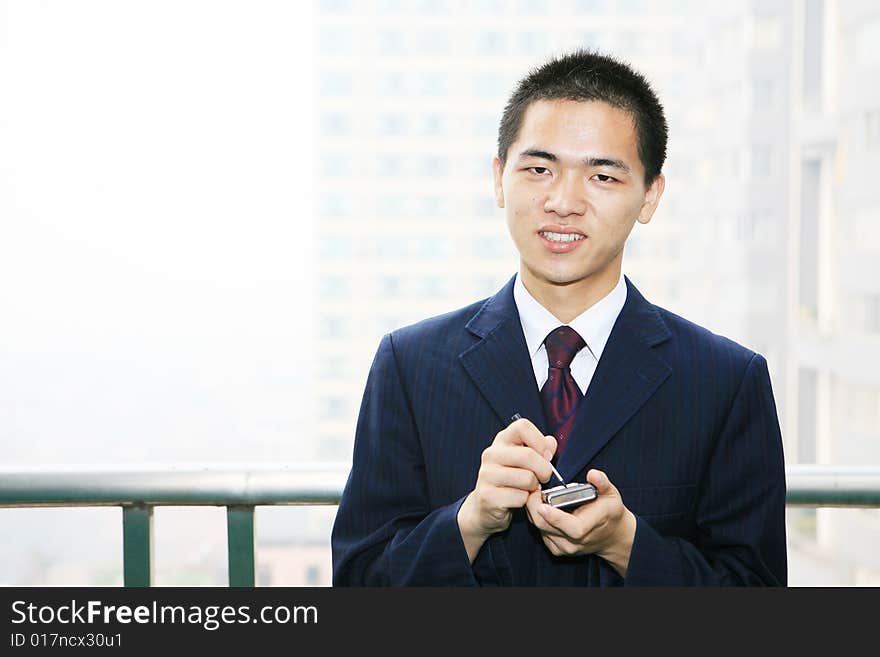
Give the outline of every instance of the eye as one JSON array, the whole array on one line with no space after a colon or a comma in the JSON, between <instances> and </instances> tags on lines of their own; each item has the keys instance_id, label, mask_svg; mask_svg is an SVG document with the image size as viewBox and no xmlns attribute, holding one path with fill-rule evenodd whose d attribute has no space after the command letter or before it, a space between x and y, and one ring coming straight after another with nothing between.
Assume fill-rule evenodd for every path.
<instances>
[{"instance_id":1,"label":"eye","mask_svg":"<svg viewBox=\"0 0 880 657\"><path fill-rule=\"evenodd\" d=\"M614 182L618 182L617 179L605 174L595 174L594 177L600 182L605 183Z\"/></svg>"},{"instance_id":2,"label":"eye","mask_svg":"<svg viewBox=\"0 0 880 657\"><path fill-rule=\"evenodd\" d=\"M549 172L549 168L537 166L539 167L530 167L526 170L534 173L538 175L544 175Z\"/></svg>"}]
</instances>

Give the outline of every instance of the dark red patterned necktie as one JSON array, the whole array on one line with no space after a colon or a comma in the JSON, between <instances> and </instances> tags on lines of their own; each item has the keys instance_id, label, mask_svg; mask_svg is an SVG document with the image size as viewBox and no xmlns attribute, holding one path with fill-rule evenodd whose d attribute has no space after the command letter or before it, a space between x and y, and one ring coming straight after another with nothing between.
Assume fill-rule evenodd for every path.
<instances>
[{"instance_id":1,"label":"dark red patterned necktie","mask_svg":"<svg viewBox=\"0 0 880 657\"><path fill-rule=\"evenodd\" d=\"M545 413L551 433L557 440L557 456L561 453L575 418L578 405L583 396L571 373L570 366L577 352L585 346L585 341L575 330L567 326L562 326L555 329L544 340L547 352L549 364L548 378L541 390L541 395Z\"/></svg>"}]
</instances>

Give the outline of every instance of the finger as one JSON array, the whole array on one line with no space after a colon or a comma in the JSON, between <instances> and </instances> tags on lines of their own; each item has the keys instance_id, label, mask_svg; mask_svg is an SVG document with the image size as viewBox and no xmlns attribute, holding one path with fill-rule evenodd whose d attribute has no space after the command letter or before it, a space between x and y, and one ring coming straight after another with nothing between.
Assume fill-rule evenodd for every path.
<instances>
[{"instance_id":1,"label":"finger","mask_svg":"<svg viewBox=\"0 0 880 657\"><path fill-rule=\"evenodd\" d=\"M597 469L591 469L587 474L586 480L595 486L599 495L617 495L617 490L610 481L606 474L602 471Z\"/></svg>"},{"instance_id":2,"label":"finger","mask_svg":"<svg viewBox=\"0 0 880 657\"><path fill-rule=\"evenodd\" d=\"M538 513L554 532L551 533L556 533L568 538L574 538L586 534L584 520L571 514L546 504L542 503L537 510Z\"/></svg>"},{"instance_id":3,"label":"finger","mask_svg":"<svg viewBox=\"0 0 880 657\"><path fill-rule=\"evenodd\" d=\"M552 469L548 460L547 460L530 448L522 445L494 444L483 452L482 458L483 464L493 463L507 467L521 468L533 472L539 481L545 482L549 480L552 475Z\"/></svg>"},{"instance_id":4,"label":"finger","mask_svg":"<svg viewBox=\"0 0 880 657\"><path fill-rule=\"evenodd\" d=\"M584 553L584 546L578 545L570 541L563 537L557 537L550 535L545 535L545 545L551 544L553 548L551 551L558 556L570 556Z\"/></svg>"},{"instance_id":5,"label":"finger","mask_svg":"<svg viewBox=\"0 0 880 657\"><path fill-rule=\"evenodd\" d=\"M498 487L507 487L530 492L540 488L536 474L530 470L522 468L505 466L498 464L487 464L483 471L484 479L486 482Z\"/></svg>"},{"instance_id":6,"label":"finger","mask_svg":"<svg viewBox=\"0 0 880 657\"><path fill-rule=\"evenodd\" d=\"M539 511L539 507L543 504L540 491L535 491L529 495L526 505L526 509L528 517L531 523L542 532L548 532L557 533L557 530L552 527L544 520Z\"/></svg>"},{"instance_id":7,"label":"finger","mask_svg":"<svg viewBox=\"0 0 880 657\"><path fill-rule=\"evenodd\" d=\"M538 490L532 493L526 503L526 510L530 512L532 524L546 534L550 534L554 536L562 536L562 533L552 525L547 522L541 512L541 507L546 505L541 497L541 491Z\"/></svg>"},{"instance_id":8,"label":"finger","mask_svg":"<svg viewBox=\"0 0 880 657\"><path fill-rule=\"evenodd\" d=\"M555 451L538 428L529 420L525 418L521 418L511 424L496 436L496 441L500 439L503 443L515 445L524 445L530 447L547 460L551 459Z\"/></svg>"},{"instance_id":9,"label":"finger","mask_svg":"<svg viewBox=\"0 0 880 657\"><path fill-rule=\"evenodd\" d=\"M491 487L484 496L485 503L493 508L506 509L514 509L524 507L528 497L528 493L519 489L506 487Z\"/></svg>"},{"instance_id":10,"label":"finger","mask_svg":"<svg viewBox=\"0 0 880 657\"><path fill-rule=\"evenodd\" d=\"M551 553L555 556L561 556L561 551L557 545L556 545L554 537L546 534L542 534L542 540L545 545Z\"/></svg>"}]
</instances>

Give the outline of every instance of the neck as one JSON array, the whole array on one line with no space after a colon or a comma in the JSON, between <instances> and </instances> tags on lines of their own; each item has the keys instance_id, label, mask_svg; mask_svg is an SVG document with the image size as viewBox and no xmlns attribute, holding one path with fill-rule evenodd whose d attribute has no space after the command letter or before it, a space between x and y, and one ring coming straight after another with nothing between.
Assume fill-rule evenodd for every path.
<instances>
[{"instance_id":1,"label":"neck","mask_svg":"<svg viewBox=\"0 0 880 657\"><path fill-rule=\"evenodd\" d=\"M521 262L520 276L525 287L534 298L563 324L568 324L575 318L609 294L619 282L621 269L619 261L616 267L609 267L607 271L603 271L577 281L561 284L537 277Z\"/></svg>"}]
</instances>

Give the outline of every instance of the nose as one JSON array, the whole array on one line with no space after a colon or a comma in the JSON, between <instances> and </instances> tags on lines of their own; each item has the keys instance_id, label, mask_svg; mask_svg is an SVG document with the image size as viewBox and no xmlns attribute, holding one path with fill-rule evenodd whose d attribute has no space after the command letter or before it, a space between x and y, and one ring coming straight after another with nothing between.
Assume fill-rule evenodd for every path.
<instances>
[{"instance_id":1,"label":"nose","mask_svg":"<svg viewBox=\"0 0 880 657\"><path fill-rule=\"evenodd\" d=\"M581 177L572 172L566 172L554 179L544 205L544 210L564 217L573 214L584 214L586 210L586 201L584 197L583 181Z\"/></svg>"}]
</instances>

